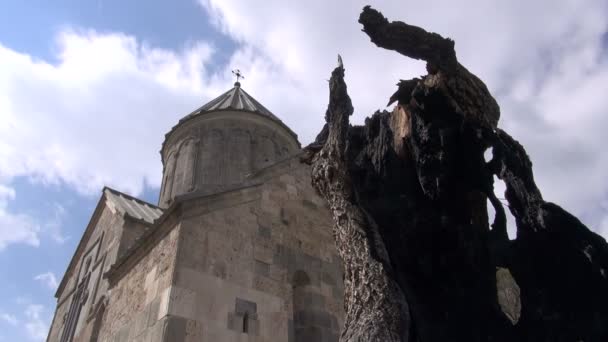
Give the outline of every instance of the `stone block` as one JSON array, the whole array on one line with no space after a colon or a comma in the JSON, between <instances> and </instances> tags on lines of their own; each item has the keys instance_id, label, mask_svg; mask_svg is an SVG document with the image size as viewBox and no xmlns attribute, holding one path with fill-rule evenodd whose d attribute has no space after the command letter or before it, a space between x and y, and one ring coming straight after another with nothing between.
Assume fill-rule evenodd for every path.
<instances>
[{"instance_id":1,"label":"stone block","mask_svg":"<svg viewBox=\"0 0 608 342\"><path fill-rule=\"evenodd\" d=\"M320 255L320 252L319 241L310 241L302 240L300 244L300 249L304 254L311 255ZM306 236L310 238L310 235ZM320 266L320 263L318 263L318 266ZM319 259L320 262L320 258L315 258Z\"/></svg>"},{"instance_id":2,"label":"stone block","mask_svg":"<svg viewBox=\"0 0 608 342\"><path fill-rule=\"evenodd\" d=\"M226 263L220 260L213 260L211 263L210 268L211 274L216 277L223 279L226 279L227 276Z\"/></svg>"},{"instance_id":3,"label":"stone block","mask_svg":"<svg viewBox=\"0 0 608 342\"><path fill-rule=\"evenodd\" d=\"M324 311L318 311L317 310L313 311L313 313L314 318L313 319L316 325L320 326L326 329L331 329L332 327L332 319L331 315Z\"/></svg>"},{"instance_id":4,"label":"stone block","mask_svg":"<svg viewBox=\"0 0 608 342\"><path fill-rule=\"evenodd\" d=\"M304 208L312 210L316 211L318 209L318 205L314 202L310 200L306 199L303 199L301 202Z\"/></svg>"},{"instance_id":5,"label":"stone block","mask_svg":"<svg viewBox=\"0 0 608 342\"><path fill-rule=\"evenodd\" d=\"M194 320L187 320L186 325L186 331L185 342L198 342L202 341L203 335L203 325L201 322Z\"/></svg>"},{"instance_id":6,"label":"stone block","mask_svg":"<svg viewBox=\"0 0 608 342\"><path fill-rule=\"evenodd\" d=\"M254 267L254 272L255 274L260 276L269 277L270 273L270 265L264 262L257 260L255 260Z\"/></svg>"},{"instance_id":7,"label":"stone block","mask_svg":"<svg viewBox=\"0 0 608 342\"><path fill-rule=\"evenodd\" d=\"M254 336L259 335L260 325L260 324L259 320L255 318L252 318L248 320L246 332L247 334L254 335Z\"/></svg>"},{"instance_id":8,"label":"stone block","mask_svg":"<svg viewBox=\"0 0 608 342\"><path fill-rule=\"evenodd\" d=\"M294 323L292 319L289 319L288 322L288 342L295 342L295 334Z\"/></svg>"},{"instance_id":9,"label":"stone block","mask_svg":"<svg viewBox=\"0 0 608 342\"><path fill-rule=\"evenodd\" d=\"M322 330L317 327L295 327L295 337L294 342L301 342L322 341Z\"/></svg>"},{"instance_id":10,"label":"stone block","mask_svg":"<svg viewBox=\"0 0 608 342\"><path fill-rule=\"evenodd\" d=\"M332 314L329 314L329 318L331 323L331 329L334 331L339 331L341 330L341 326L336 316Z\"/></svg>"},{"instance_id":11,"label":"stone block","mask_svg":"<svg viewBox=\"0 0 608 342\"><path fill-rule=\"evenodd\" d=\"M323 338L322 342L338 342L339 340L339 336L338 332L335 331L323 330Z\"/></svg>"},{"instance_id":12,"label":"stone block","mask_svg":"<svg viewBox=\"0 0 608 342\"><path fill-rule=\"evenodd\" d=\"M315 203L318 207L322 208L326 208L327 206L327 201L319 196L315 194L313 194L310 199L313 203Z\"/></svg>"},{"instance_id":13,"label":"stone block","mask_svg":"<svg viewBox=\"0 0 608 342\"><path fill-rule=\"evenodd\" d=\"M281 292L281 287L286 285L277 282L269 278L261 276L254 276L252 282L252 287L257 290L271 294L277 294Z\"/></svg>"},{"instance_id":14,"label":"stone block","mask_svg":"<svg viewBox=\"0 0 608 342\"><path fill-rule=\"evenodd\" d=\"M340 287L334 286L336 287L332 287L332 297L342 302L344 294L344 290Z\"/></svg>"},{"instance_id":15,"label":"stone block","mask_svg":"<svg viewBox=\"0 0 608 342\"><path fill-rule=\"evenodd\" d=\"M322 282L323 282L331 286L335 286L337 285L336 280L329 272L322 272L321 277Z\"/></svg>"},{"instance_id":16,"label":"stone block","mask_svg":"<svg viewBox=\"0 0 608 342\"><path fill-rule=\"evenodd\" d=\"M160 292L160 301L157 320L159 320L165 316L169 313L169 307L172 287L170 286Z\"/></svg>"},{"instance_id":17,"label":"stone block","mask_svg":"<svg viewBox=\"0 0 608 342\"><path fill-rule=\"evenodd\" d=\"M298 195L298 189L293 185L288 183L287 185L286 183L286 191L290 199L293 199L297 197Z\"/></svg>"},{"instance_id":18,"label":"stone block","mask_svg":"<svg viewBox=\"0 0 608 342\"><path fill-rule=\"evenodd\" d=\"M122 327L121 327L116 334L115 337L114 341L117 342L128 342L129 340L129 327L130 326L126 325Z\"/></svg>"},{"instance_id":19,"label":"stone block","mask_svg":"<svg viewBox=\"0 0 608 342\"><path fill-rule=\"evenodd\" d=\"M154 325L149 328L147 333L146 335L148 340L145 342L163 342L164 324L162 320L161 321L157 321Z\"/></svg>"},{"instance_id":20,"label":"stone block","mask_svg":"<svg viewBox=\"0 0 608 342\"><path fill-rule=\"evenodd\" d=\"M289 281L291 280L286 277L288 273L286 269L277 265L271 264L269 268L270 268L269 277L274 280L276 281L283 282Z\"/></svg>"},{"instance_id":21,"label":"stone block","mask_svg":"<svg viewBox=\"0 0 608 342\"><path fill-rule=\"evenodd\" d=\"M234 312L229 312L227 318L227 329L234 331L241 331L242 328L243 314L239 314Z\"/></svg>"},{"instance_id":22,"label":"stone block","mask_svg":"<svg viewBox=\"0 0 608 342\"><path fill-rule=\"evenodd\" d=\"M293 218L294 220L293 215L284 208L280 208L280 214L281 222L285 225L290 225L291 222L292 224Z\"/></svg>"},{"instance_id":23,"label":"stone block","mask_svg":"<svg viewBox=\"0 0 608 342\"><path fill-rule=\"evenodd\" d=\"M309 275L311 284L314 286L320 286L320 278L321 278L319 273L321 268L321 260L318 258L307 254L301 253L296 253L296 264L294 269L300 270L304 270Z\"/></svg>"},{"instance_id":24,"label":"stone block","mask_svg":"<svg viewBox=\"0 0 608 342\"><path fill-rule=\"evenodd\" d=\"M186 237L181 243L180 248L179 261L180 265L195 269L204 270L206 269L208 262L208 257L209 249L207 245L207 241L201 241L197 239L189 238Z\"/></svg>"},{"instance_id":25,"label":"stone block","mask_svg":"<svg viewBox=\"0 0 608 342\"><path fill-rule=\"evenodd\" d=\"M178 316L186 318L195 319L196 317L196 292L190 289L182 288L173 286L171 293L171 300L169 310L169 315L174 316Z\"/></svg>"},{"instance_id":26,"label":"stone block","mask_svg":"<svg viewBox=\"0 0 608 342\"><path fill-rule=\"evenodd\" d=\"M164 322L164 327L163 342L185 342L186 332L186 327L187 319L177 316L168 316Z\"/></svg>"},{"instance_id":27,"label":"stone block","mask_svg":"<svg viewBox=\"0 0 608 342\"><path fill-rule=\"evenodd\" d=\"M295 184L296 180L294 176L290 174L284 174L279 177L279 179L280 181L287 184Z\"/></svg>"},{"instance_id":28,"label":"stone block","mask_svg":"<svg viewBox=\"0 0 608 342\"><path fill-rule=\"evenodd\" d=\"M302 289L296 289L294 296L294 306L300 308L319 308L319 309L323 307L325 303L325 297L317 293L313 293L309 291Z\"/></svg>"},{"instance_id":29,"label":"stone block","mask_svg":"<svg viewBox=\"0 0 608 342\"><path fill-rule=\"evenodd\" d=\"M211 290L206 288L202 286L200 291L197 295L196 302L196 317L201 320L205 321L209 320L214 321L224 318L220 316L219 307L221 301L215 293L208 291Z\"/></svg>"},{"instance_id":30,"label":"stone block","mask_svg":"<svg viewBox=\"0 0 608 342\"><path fill-rule=\"evenodd\" d=\"M156 297L158 288L157 271L157 266L154 266L146 275L144 282L145 296L146 294L145 304L149 303Z\"/></svg>"},{"instance_id":31,"label":"stone block","mask_svg":"<svg viewBox=\"0 0 608 342\"><path fill-rule=\"evenodd\" d=\"M247 313L248 314L253 315L257 313L257 303L240 298L237 297L235 303L235 312L239 314L243 314Z\"/></svg>"},{"instance_id":32,"label":"stone block","mask_svg":"<svg viewBox=\"0 0 608 342\"><path fill-rule=\"evenodd\" d=\"M148 327L153 326L158 320L158 315L160 308L160 298L158 297L156 298L150 302L149 306L147 324Z\"/></svg>"},{"instance_id":33,"label":"stone block","mask_svg":"<svg viewBox=\"0 0 608 342\"><path fill-rule=\"evenodd\" d=\"M150 308L149 306L146 306L142 312L136 314L132 319L130 335L131 339L133 339L141 335L143 331L147 328Z\"/></svg>"},{"instance_id":34,"label":"stone block","mask_svg":"<svg viewBox=\"0 0 608 342\"><path fill-rule=\"evenodd\" d=\"M270 239L271 237L271 230L269 227L260 225L259 224L257 232L258 236L262 237L263 238Z\"/></svg>"},{"instance_id":35,"label":"stone block","mask_svg":"<svg viewBox=\"0 0 608 342\"><path fill-rule=\"evenodd\" d=\"M271 227L275 221L270 215L267 215L263 212L261 212L257 214L257 223L259 226L266 227Z\"/></svg>"},{"instance_id":36,"label":"stone block","mask_svg":"<svg viewBox=\"0 0 608 342\"><path fill-rule=\"evenodd\" d=\"M263 262L267 264L272 264L274 261L274 252L273 248L272 241L267 239L255 239L255 244L253 248L254 259Z\"/></svg>"},{"instance_id":37,"label":"stone block","mask_svg":"<svg viewBox=\"0 0 608 342\"><path fill-rule=\"evenodd\" d=\"M291 249L283 245L276 245L273 257L273 264L289 269L291 269L290 265L291 266L295 266L296 259L295 255Z\"/></svg>"},{"instance_id":38,"label":"stone block","mask_svg":"<svg viewBox=\"0 0 608 342\"><path fill-rule=\"evenodd\" d=\"M324 310L318 309L308 309L304 310L300 310L294 313L294 321L296 325L296 328L304 326L315 326L323 328L323 329L332 330L335 325L337 325L337 319L333 315L329 313Z\"/></svg>"},{"instance_id":39,"label":"stone block","mask_svg":"<svg viewBox=\"0 0 608 342\"><path fill-rule=\"evenodd\" d=\"M276 217L276 218L280 217L280 212L281 206L280 208L279 202L270 200L262 202L262 207L263 211L264 211L272 217Z\"/></svg>"}]
</instances>

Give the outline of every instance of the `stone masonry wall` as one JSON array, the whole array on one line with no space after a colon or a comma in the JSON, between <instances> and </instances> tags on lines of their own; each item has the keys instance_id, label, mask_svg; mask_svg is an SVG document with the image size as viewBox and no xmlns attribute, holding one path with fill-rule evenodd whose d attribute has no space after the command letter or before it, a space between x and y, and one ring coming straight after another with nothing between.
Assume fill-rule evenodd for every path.
<instances>
[{"instance_id":1,"label":"stone masonry wall","mask_svg":"<svg viewBox=\"0 0 608 342\"><path fill-rule=\"evenodd\" d=\"M85 247L74 256L77 261L74 268L66 275L67 279L63 290L59 295L57 307L48 338L49 342L59 341L65 323L64 318L69 310L77 283L84 275L83 264L90 258L91 275L88 284L88 296L83 304L80 317L75 330L75 338L86 335L88 322L87 317L101 296L105 294L107 287L107 282L101 276L115 260L124 221L123 217L117 214L104 203L96 222L91 223L95 225L91 234L85 243Z\"/></svg>"},{"instance_id":2,"label":"stone masonry wall","mask_svg":"<svg viewBox=\"0 0 608 342\"><path fill-rule=\"evenodd\" d=\"M225 187L242 183L250 172L272 165L277 161L299 151L299 145L296 139L280 125L269 119L253 113L225 111L219 113L206 114L179 125L168 135L162 150L163 166L163 178L159 202L160 207L167 207L176 196L195 191L217 192Z\"/></svg>"},{"instance_id":3,"label":"stone masonry wall","mask_svg":"<svg viewBox=\"0 0 608 342\"><path fill-rule=\"evenodd\" d=\"M124 275L111 289L108 308L104 318L99 341L113 341L117 342L138 341L161 341L166 330L167 312L171 294L171 288L178 237L180 230L179 225L175 227Z\"/></svg>"},{"instance_id":4,"label":"stone masonry wall","mask_svg":"<svg viewBox=\"0 0 608 342\"><path fill-rule=\"evenodd\" d=\"M176 270L168 312L170 317L169 328L176 333L170 341L285 341L337 341L343 314L341 265L335 250L332 234L332 220L323 200L316 195L310 184L310 170L294 158L260 172L252 179L264 183L258 186L193 200L184 205L184 217L180 234Z\"/></svg>"}]
</instances>

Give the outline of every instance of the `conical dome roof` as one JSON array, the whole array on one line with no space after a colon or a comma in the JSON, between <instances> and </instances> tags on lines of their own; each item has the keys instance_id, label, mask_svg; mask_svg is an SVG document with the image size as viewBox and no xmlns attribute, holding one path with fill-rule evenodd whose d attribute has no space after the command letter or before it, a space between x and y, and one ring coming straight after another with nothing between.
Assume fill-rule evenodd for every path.
<instances>
[{"instance_id":1,"label":"conical dome roof","mask_svg":"<svg viewBox=\"0 0 608 342\"><path fill-rule=\"evenodd\" d=\"M233 88L184 117L166 135L160 151L163 164L163 178L159 200L159 206L166 209L176 197L192 192L211 193L221 191L244 183L252 173L297 154L301 147L296 134L267 109L243 90L237 82Z\"/></svg>"},{"instance_id":2,"label":"conical dome roof","mask_svg":"<svg viewBox=\"0 0 608 342\"><path fill-rule=\"evenodd\" d=\"M264 115L274 120L280 120L266 108L241 88L239 82L236 82L233 88L204 105L197 110L199 113L216 111L221 110L236 110L254 112Z\"/></svg>"},{"instance_id":3,"label":"conical dome roof","mask_svg":"<svg viewBox=\"0 0 608 342\"><path fill-rule=\"evenodd\" d=\"M191 113L180 120L179 124L196 116L219 111L240 111L254 113L264 116L278 123L286 129L297 139L297 135L276 116L269 110L241 88L240 82L236 82L233 88L195 110Z\"/></svg>"},{"instance_id":4,"label":"conical dome roof","mask_svg":"<svg viewBox=\"0 0 608 342\"><path fill-rule=\"evenodd\" d=\"M203 115L225 111L234 111L247 113L251 113L255 115L260 115L277 123L281 126L297 141L298 139L297 134L293 131L275 115L254 98L242 89L240 82L235 82L234 87L180 119L176 125L172 127L170 131L165 134L165 139L160 150L164 150L166 140L182 123Z\"/></svg>"}]
</instances>

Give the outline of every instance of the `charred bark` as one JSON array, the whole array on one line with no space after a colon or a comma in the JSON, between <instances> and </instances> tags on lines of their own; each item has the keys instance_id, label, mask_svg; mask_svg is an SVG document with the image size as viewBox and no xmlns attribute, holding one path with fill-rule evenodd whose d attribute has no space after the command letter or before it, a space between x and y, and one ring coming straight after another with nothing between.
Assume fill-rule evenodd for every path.
<instances>
[{"instance_id":1,"label":"charred bark","mask_svg":"<svg viewBox=\"0 0 608 342\"><path fill-rule=\"evenodd\" d=\"M373 218L361 207L357 205L357 192L351 185L352 181L347 169L347 160L348 118L353 111L344 80L344 70L341 65L333 71L330 81L330 96L329 105L326 113L327 127L324 148L317 154L313 168L313 184L325 197L329 204L335 222L334 235L338 251L344 264L345 308L345 327L341 336L341 341L407 341L409 312L405 298L395 280L386 250Z\"/></svg>"},{"instance_id":2,"label":"charred bark","mask_svg":"<svg viewBox=\"0 0 608 342\"><path fill-rule=\"evenodd\" d=\"M330 95L325 126L315 142L307 148L306 162L312 163L312 182L319 193L327 199L335 221L334 238L344 263L346 320L340 341L608 341L608 246L605 241L557 205L544 201L534 181L531 161L520 144L497 126L500 115L499 107L483 82L457 62L453 41L402 22L390 22L376 11L366 6L359 19L363 29L378 46L396 51L408 57L427 61L428 76L399 82L397 91L388 101L399 103L393 112L376 112L361 126L349 126L349 117L353 111L344 80L344 69L341 63L333 72L329 83ZM504 180L507 187L505 196L517 224L517 239L510 241L507 235L505 210L492 189L494 176ZM487 224L486 199L496 210L492 225ZM486 163L483 153L489 148L493 150L493 159Z\"/></svg>"}]
</instances>

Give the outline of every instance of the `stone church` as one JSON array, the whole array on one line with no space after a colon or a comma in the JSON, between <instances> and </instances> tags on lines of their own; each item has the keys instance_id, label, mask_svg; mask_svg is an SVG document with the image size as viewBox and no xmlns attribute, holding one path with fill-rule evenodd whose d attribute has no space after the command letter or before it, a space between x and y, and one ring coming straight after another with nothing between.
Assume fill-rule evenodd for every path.
<instances>
[{"instance_id":1,"label":"stone church","mask_svg":"<svg viewBox=\"0 0 608 342\"><path fill-rule=\"evenodd\" d=\"M334 246L331 215L323 199L316 194L311 185L309 166L299 162L301 148L295 133L267 109L242 89L238 80L232 89L182 118L166 135L160 151L163 165L163 175L158 206L106 187L56 292L57 305L47 342L91 341L124 342L128 341L215 342L231 341L282 342L313 342L338 341L343 318L343 291L341 263Z\"/></svg>"}]
</instances>

